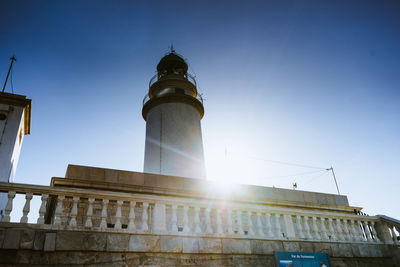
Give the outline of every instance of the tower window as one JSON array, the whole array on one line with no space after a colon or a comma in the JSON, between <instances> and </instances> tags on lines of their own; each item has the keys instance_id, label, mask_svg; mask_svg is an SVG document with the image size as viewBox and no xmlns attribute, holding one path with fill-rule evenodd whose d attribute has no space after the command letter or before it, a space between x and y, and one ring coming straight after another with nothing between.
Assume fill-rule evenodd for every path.
<instances>
[{"instance_id":1,"label":"tower window","mask_svg":"<svg viewBox=\"0 0 400 267\"><path fill-rule=\"evenodd\" d=\"M175 91L177 94L185 94L184 89L176 88Z\"/></svg>"},{"instance_id":2,"label":"tower window","mask_svg":"<svg viewBox=\"0 0 400 267\"><path fill-rule=\"evenodd\" d=\"M5 115L7 114L1 113L0 114L0 120L5 120L7 116Z\"/></svg>"},{"instance_id":3,"label":"tower window","mask_svg":"<svg viewBox=\"0 0 400 267\"><path fill-rule=\"evenodd\" d=\"M23 135L22 132L22 127L19 133L19 145L21 145Z\"/></svg>"}]
</instances>

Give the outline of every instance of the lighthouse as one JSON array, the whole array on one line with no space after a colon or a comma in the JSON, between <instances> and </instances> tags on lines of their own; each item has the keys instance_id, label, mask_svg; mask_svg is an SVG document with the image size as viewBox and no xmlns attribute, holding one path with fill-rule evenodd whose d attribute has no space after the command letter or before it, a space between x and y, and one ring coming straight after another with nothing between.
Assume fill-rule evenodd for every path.
<instances>
[{"instance_id":1,"label":"lighthouse","mask_svg":"<svg viewBox=\"0 0 400 267\"><path fill-rule=\"evenodd\" d=\"M146 122L146 133L144 167L144 172L149 173L183 177L205 179L205 172L204 157L201 126L201 120L204 114L204 109L202 99L197 91L196 81L193 76L188 73L188 65L184 59L171 48L171 51L162 58L157 66L157 74L150 80L148 93L143 100L142 116Z\"/></svg>"}]
</instances>

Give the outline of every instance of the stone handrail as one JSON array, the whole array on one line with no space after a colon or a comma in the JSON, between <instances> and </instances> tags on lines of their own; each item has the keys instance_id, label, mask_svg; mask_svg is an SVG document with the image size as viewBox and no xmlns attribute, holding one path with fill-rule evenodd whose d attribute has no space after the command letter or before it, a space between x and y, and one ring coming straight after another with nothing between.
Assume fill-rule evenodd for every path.
<instances>
[{"instance_id":1,"label":"stone handrail","mask_svg":"<svg viewBox=\"0 0 400 267\"><path fill-rule=\"evenodd\" d=\"M375 216L363 216L342 212L337 212L322 210L281 207L274 205L267 205L229 201L221 199L202 199L165 196L135 193L127 193L77 188L63 188L24 184L0 183L0 192L8 193L8 201L1 222L10 222L10 215L13 209L13 200L16 194L25 194L25 203L19 223L27 223L30 212L30 204L32 197L36 195L41 197L41 204L37 212L38 218L36 223L38 227L79 231L100 231L173 235L227 237L255 239L294 240L303 240L352 243L356 242L398 244L399 227L391 225Z\"/></svg>"}]
</instances>

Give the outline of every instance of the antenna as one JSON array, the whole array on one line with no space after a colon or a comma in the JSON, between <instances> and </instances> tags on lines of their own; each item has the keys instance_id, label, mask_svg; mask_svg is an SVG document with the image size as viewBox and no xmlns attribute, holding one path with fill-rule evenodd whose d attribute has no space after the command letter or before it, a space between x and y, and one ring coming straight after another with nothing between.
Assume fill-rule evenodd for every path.
<instances>
[{"instance_id":1,"label":"antenna","mask_svg":"<svg viewBox=\"0 0 400 267\"><path fill-rule=\"evenodd\" d=\"M340 194L340 193L337 182L334 170L332 166L331 167L326 169L327 171L331 171L334 179L338 194L339 196Z\"/></svg>"},{"instance_id":2,"label":"antenna","mask_svg":"<svg viewBox=\"0 0 400 267\"><path fill-rule=\"evenodd\" d=\"M175 52L172 42L170 46L169 49L170 47L170 51L171 53L175 53Z\"/></svg>"},{"instance_id":3,"label":"antenna","mask_svg":"<svg viewBox=\"0 0 400 267\"><path fill-rule=\"evenodd\" d=\"M14 55L10 58L11 61L9 69L6 77L2 91L2 93L4 93L5 89L10 73L11 70L13 65L13 62L17 60L16 59Z\"/></svg>"}]
</instances>

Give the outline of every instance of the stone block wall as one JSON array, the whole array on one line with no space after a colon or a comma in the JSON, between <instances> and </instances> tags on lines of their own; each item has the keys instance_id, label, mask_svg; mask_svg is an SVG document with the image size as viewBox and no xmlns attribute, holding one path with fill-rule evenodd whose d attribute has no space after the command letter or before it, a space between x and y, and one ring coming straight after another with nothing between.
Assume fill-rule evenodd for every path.
<instances>
[{"instance_id":1,"label":"stone block wall","mask_svg":"<svg viewBox=\"0 0 400 267\"><path fill-rule=\"evenodd\" d=\"M0 265L17 266L27 265L34 266L66 265L83 266L275 266L274 257L274 251L320 252L328 253L333 266L400 266L400 249L392 245L330 242L285 241L230 238L214 238L141 234L132 234L112 232L73 231L63 230L41 229L35 225L8 223L0 223Z\"/></svg>"}]
</instances>

